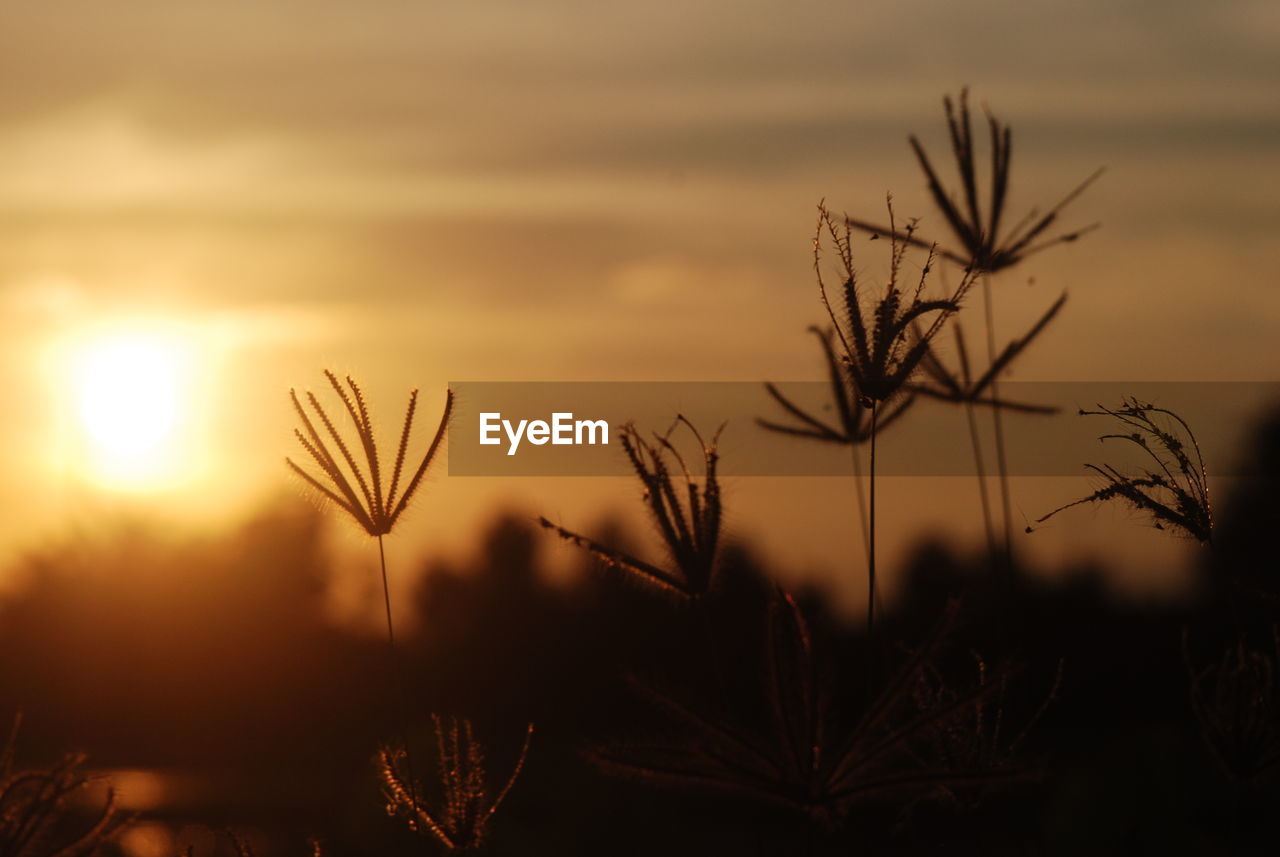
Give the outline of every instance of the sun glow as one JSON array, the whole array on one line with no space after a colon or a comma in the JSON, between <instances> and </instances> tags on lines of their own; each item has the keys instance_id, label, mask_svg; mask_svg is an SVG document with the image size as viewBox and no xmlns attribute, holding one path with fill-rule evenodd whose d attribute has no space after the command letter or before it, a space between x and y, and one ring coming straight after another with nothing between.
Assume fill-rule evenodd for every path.
<instances>
[{"instance_id":1,"label":"sun glow","mask_svg":"<svg viewBox=\"0 0 1280 857\"><path fill-rule=\"evenodd\" d=\"M175 332L155 329L122 327L89 334L70 349L68 366L78 444L83 450L87 477L105 487L116 489L150 489L168 486L181 478L181 440L191 416L188 395L192 385L192 355L189 345Z\"/></svg>"}]
</instances>

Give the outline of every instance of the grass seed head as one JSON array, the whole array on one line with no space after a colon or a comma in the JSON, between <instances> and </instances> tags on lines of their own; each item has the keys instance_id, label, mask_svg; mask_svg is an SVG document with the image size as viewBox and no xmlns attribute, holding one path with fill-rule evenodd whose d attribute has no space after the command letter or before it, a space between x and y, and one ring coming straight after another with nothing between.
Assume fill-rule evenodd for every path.
<instances>
[{"instance_id":1,"label":"grass seed head","mask_svg":"<svg viewBox=\"0 0 1280 857\"><path fill-rule=\"evenodd\" d=\"M981 375L975 378L972 373L968 347L960 323L952 324L959 363L959 369L950 369L939 356L937 348L930 346L920 363L920 373L925 380L908 385L913 392L930 398L953 403L979 405L1024 413L1051 414L1057 413L1059 408L998 398L994 395L995 383L1000 376L1058 314L1066 300L1065 292L1023 336L1009 342ZM920 337L921 333L918 329L915 336Z\"/></svg>"},{"instance_id":2,"label":"grass seed head","mask_svg":"<svg viewBox=\"0 0 1280 857\"><path fill-rule=\"evenodd\" d=\"M765 383L766 392L796 421L790 424L757 418L756 423L765 429L776 433L847 446L859 446L871 439L870 410L858 392L847 362L837 357L835 346L835 332L832 327L824 330L812 325L808 330L818 339L828 371L831 407L835 412L838 422L834 425L805 410L791 400L773 383ZM883 413L878 416L876 431L881 432L903 415L914 402L914 396L909 394L898 399Z\"/></svg>"},{"instance_id":3,"label":"grass seed head","mask_svg":"<svg viewBox=\"0 0 1280 857\"><path fill-rule=\"evenodd\" d=\"M315 394L308 391L303 398L294 390L290 390L290 397L301 426L295 429L295 436L319 474L313 473L288 457L285 462L309 486L345 512L370 536L378 537L389 533L417 491L444 439L453 405L453 391L447 391L444 409L435 433L420 462L401 492L400 488L416 411L418 390L411 391L389 482L385 481L371 416L362 389L349 375L344 385L333 372L326 370L325 375L351 421L355 435L350 444Z\"/></svg>"},{"instance_id":4,"label":"grass seed head","mask_svg":"<svg viewBox=\"0 0 1280 857\"><path fill-rule=\"evenodd\" d=\"M900 240L900 234L910 238L914 233L914 224L909 223L902 234L894 230L890 235L890 269L888 282L878 298L867 294L854 267L851 228L838 220L820 202L814 242L814 265L821 299L834 326L841 349L841 359L864 406L885 402L905 392L909 380L928 352L929 345L951 315L959 311L961 303L974 281L974 272L968 269L951 295L944 299L927 299L923 292L935 258L932 249L914 282L904 283L903 264L910 240ZM829 297L829 291L823 271L825 254L833 253L841 282L842 314L838 314ZM891 199L889 203L890 223L894 223Z\"/></svg>"},{"instance_id":5,"label":"grass seed head","mask_svg":"<svg viewBox=\"0 0 1280 857\"><path fill-rule=\"evenodd\" d=\"M633 425L623 426L619 440L633 469L643 486L643 501L667 550L668 562L664 564L651 563L560 526L545 518L539 518L540 525L556 533L563 539L589 552L607 565L623 569L646 581L686 598L698 598L710 588L718 564L722 515L721 493L717 476L718 457L717 442L724 425L708 440L681 414L667 431L648 439ZM702 458L702 474L696 477L672 439L673 432L683 426L698 444Z\"/></svg>"},{"instance_id":6,"label":"grass seed head","mask_svg":"<svg viewBox=\"0 0 1280 857\"><path fill-rule=\"evenodd\" d=\"M957 99L945 95L944 105L952 153L962 188L957 195L944 186L935 167L918 138L912 134L908 140L926 180L931 197L959 245L957 249L938 248L939 255L965 267L983 273L991 273L1014 266L1030 255L1059 244L1072 242L1096 228L1098 223L1051 236L1063 210L1090 186L1102 173L1102 169L1095 171L1055 205L1043 213L1035 208L1011 228L1001 232L1010 186L1012 134L1010 127L988 111L986 115L990 150L989 185L985 201L979 193L979 169L967 89L963 89ZM875 236L885 235L916 246L927 248L933 246L910 232L899 232L891 220L888 227L846 217L845 222L851 227Z\"/></svg>"},{"instance_id":7,"label":"grass seed head","mask_svg":"<svg viewBox=\"0 0 1280 857\"><path fill-rule=\"evenodd\" d=\"M481 847L486 841L491 822L523 770L533 732L532 723L528 727L519 757L511 773L501 788L494 792L489 781L483 746L476 739L471 721L432 715L436 735L440 791L439 800L434 805L425 799L422 784L410 782L405 772L407 752L403 747L384 747L377 755L377 765L389 814L402 818L411 829L426 837L435 839L445 850L452 852L470 851Z\"/></svg>"},{"instance_id":8,"label":"grass seed head","mask_svg":"<svg viewBox=\"0 0 1280 857\"><path fill-rule=\"evenodd\" d=\"M1100 441L1116 440L1139 448L1150 465L1128 475L1110 464L1085 464L1086 468L1103 479L1105 484L1093 493L1059 507L1039 518L1036 523L1041 523L1067 509L1080 505L1118 500L1150 516L1155 529L1178 531L1204 544L1212 543L1213 519L1207 472L1197 440L1189 425L1173 411L1129 396L1116 409L1099 406L1097 410L1080 410L1081 415L1110 417L1121 425L1122 431L1099 436Z\"/></svg>"}]
</instances>

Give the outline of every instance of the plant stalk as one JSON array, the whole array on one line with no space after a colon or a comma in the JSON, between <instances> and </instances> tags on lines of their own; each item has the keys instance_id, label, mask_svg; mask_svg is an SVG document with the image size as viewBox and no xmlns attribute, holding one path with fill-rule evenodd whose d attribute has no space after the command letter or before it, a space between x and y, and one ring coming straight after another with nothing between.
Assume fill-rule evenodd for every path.
<instances>
[{"instance_id":1,"label":"plant stalk","mask_svg":"<svg viewBox=\"0 0 1280 857\"><path fill-rule=\"evenodd\" d=\"M966 415L976 468L980 501L988 552L988 556L993 560L996 554L996 542L987 487L985 466L974 406L971 401L965 401L965 407Z\"/></svg>"},{"instance_id":2,"label":"plant stalk","mask_svg":"<svg viewBox=\"0 0 1280 857\"><path fill-rule=\"evenodd\" d=\"M408 775L408 788L411 801L416 805L416 780L409 741L408 721L411 713L404 675L405 671L395 639L389 589L389 579L387 569L383 534L378 534L378 541L381 573L384 596L384 604L389 648L401 710L402 721L400 729L401 739L405 752L406 771Z\"/></svg>"},{"instance_id":3,"label":"plant stalk","mask_svg":"<svg viewBox=\"0 0 1280 857\"><path fill-rule=\"evenodd\" d=\"M1001 508L1004 530L1004 562L1006 571L1012 572L1013 562L1012 515L1002 412L998 376L992 378L991 385L992 398L997 403L992 410L997 466L1000 485ZM996 356L993 304L989 276L985 274L982 279L988 360L990 364L995 364Z\"/></svg>"},{"instance_id":4,"label":"plant stalk","mask_svg":"<svg viewBox=\"0 0 1280 857\"><path fill-rule=\"evenodd\" d=\"M869 637L874 631L876 579L876 453L878 402L872 400L871 411L869 469L869 527L868 550L868 589L867 626Z\"/></svg>"},{"instance_id":5,"label":"plant stalk","mask_svg":"<svg viewBox=\"0 0 1280 857\"><path fill-rule=\"evenodd\" d=\"M866 499L864 495L862 466L858 446L855 444L851 444L852 459L855 484L855 495L857 507L857 514L865 555L870 556L870 543L866 504Z\"/></svg>"},{"instance_id":6,"label":"plant stalk","mask_svg":"<svg viewBox=\"0 0 1280 857\"><path fill-rule=\"evenodd\" d=\"M389 584L385 553L383 536L379 534L378 539L381 573L384 596L385 615L389 645L394 649L396 645L393 624L389 590Z\"/></svg>"}]
</instances>

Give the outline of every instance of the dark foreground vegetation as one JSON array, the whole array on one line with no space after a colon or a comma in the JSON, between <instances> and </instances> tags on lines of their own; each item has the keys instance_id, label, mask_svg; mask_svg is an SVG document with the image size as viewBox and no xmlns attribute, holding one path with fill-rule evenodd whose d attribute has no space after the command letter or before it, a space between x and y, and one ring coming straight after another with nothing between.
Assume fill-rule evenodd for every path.
<instances>
[{"instance_id":1,"label":"dark foreground vegetation","mask_svg":"<svg viewBox=\"0 0 1280 857\"><path fill-rule=\"evenodd\" d=\"M1241 483L1221 524L1216 565L1205 556L1196 597L1181 608L1141 607L1113 600L1102 584L1105 568L1077 568L1052 585L984 556L958 556L941 543L921 543L874 637L827 614L817 593L782 598L747 551L730 547L706 599L684 604L618 570L584 566L571 584L549 583L542 567L548 542L523 516L496 519L470 568L431 568L418 596L419 631L402 644L419 774L438 801L430 712L469 718L497 788L518 757L528 721L537 728L521 778L491 823L487 848L495 854L1269 853L1280 817L1280 689L1276 684L1276 566L1271 544L1280 501L1280 421L1263 432L1256 476ZM192 823L241 831L263 850L302 853L313 836L332 854L417 854L433 847L387 816L372 760L399 705L383 643L334 631L322 616L326 559L315 549L321 516L304 507L266 515L226 542L170 544L142 531L50 549L25 565L26 585L3 609L0 679L6 710L25 709L16 770L53 763L68 746L87 752L97 769L146 769L165 776L165 792L143 815L210 847ZM881 742L945 700L959 704L851 782L875 785L849 802L831 802L785 762L776 780L746 775L733 787L743 749L714 732L722 728L786 760L788 733L804 734L811 705L825 752L836 755L913 656L939 638L874 735ZM95 821L72 806L60 830Z\"/></svg>"}]
</instances>

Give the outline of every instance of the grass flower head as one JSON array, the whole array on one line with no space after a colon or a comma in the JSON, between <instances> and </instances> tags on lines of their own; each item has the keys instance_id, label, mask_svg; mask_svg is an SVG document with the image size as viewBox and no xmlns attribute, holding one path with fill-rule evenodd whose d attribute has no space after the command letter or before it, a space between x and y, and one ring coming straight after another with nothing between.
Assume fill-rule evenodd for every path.
<instances>
[{"instance_id":1,"label":"grass flower head","mask_svg":"<svg viewBox=\"0 0 1280 857\"><path fill-rule=\"evenodd\" d=\"M909 141L927 181L929 192L961 248L956 250L940 248L937 253L963 267L989 274L1014 266L1030 255L1059 244L1071 242L1096 228L1097 224L1051 236L1048 231L1057 224L1061 212L1104 172L1100 168L1044 213L1034 209L1011 228L1001 232L1010 186L1012 139L1010 127L988 112L987 116L990 144L989 187L984 204L978 191L979 169L967 92L964 88L956 101L946 95L944 103L951 147L961 185L960 201L945 187L919 139L912 134ZM887 235L923 248L931 245L909 233L899 233L891 221L888 227L846 217L846 223L856 229L876 235Z\"/></svg>"},{"instance_id":2,"label":"grass flower head","mask_svg":"<svg viewBox=\"0 0 1280 857\"><path fill-rule=\"evenodd\" d=\"M681 415L665 433L655 434L650 442L632 425L624 426L620 434L622 447L644 488L643 499L669 555L670 563L663 565L652 563L615 549L542 518L540 524L566 540L590 552L607 565L624 569L662 588L688 598L695 598L705 593L711 585L718 561L722 515L721 495L717 476L718 454L716 446L721 428L707 442L687 418ZM699 445L703 461L701 485L672 440L672 433L683 425Z\"/></svg>"},{"instance_id":3,"label":"grass flower head","mask_svg":"<svg viewBox=\"0 0 1280 857\"><path fill-rule=\"evenodd\" d=\"M386 479L380 459L370 412L361 389L349 375L344 386L333 372L326 370L324 374L354 425L355 433L354 443L347 442L315 394L309 391L304 396L312 414L308 411L298 393L291 389L290 397L302 426L294 430L297 439L321 473L316 476L289 458L286 463L303 481L345 512L371 536L378 537L390 532L419 487L444 438L453 403L452 391L447 392L444 410L430 445L401 492L400 487L416 410L418 390L411 391L390 479Z\"/></svg>"},{"instance_id":4,"label":"grass flower head","mask_svg":"<svg viewBox=\"0 0 1280 857\"><path fill-rule=\"evenodd\" d=\"M1103 478L1106 484L1089 495L1064 505L1039 518L1040 523L1067 509L1084 504L1119 500L1150 516L1156 529L1179 531L1205 544L1211 543L1213 526L1207 471L1195 436L1187 423L1173 411L1129 397L1117 409L1098 406L1099 410L1080 410L1081 415L1109 416L1122 424L1126 431L1101 435L1099 441L1117 440L1137 446L1153 464L1132 475L1123 473L1114 466L1086 464L1086 468Z\"/></svg>"}]
</instances>

